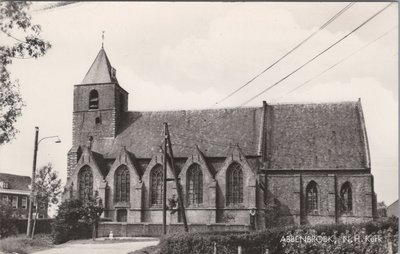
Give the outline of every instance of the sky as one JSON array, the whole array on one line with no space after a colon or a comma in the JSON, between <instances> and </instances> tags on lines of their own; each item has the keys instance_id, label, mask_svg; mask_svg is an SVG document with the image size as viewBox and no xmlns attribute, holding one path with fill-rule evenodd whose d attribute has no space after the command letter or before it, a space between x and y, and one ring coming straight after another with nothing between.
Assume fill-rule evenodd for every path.
<instances>
[{"instance_id":1,"label":"sky","mask_svg":"<svg viewBox=\"0 0 400 254\"><path fill-rule=\"evenodd\" d=\"M37 59L15 60L10 68L13 78L20 80L22 96L26 105L16 125L20 132L13 142L0 146L0 172L31 176L35 125L40 127L39 138L56 135L63 141L59 144L54 143L55 139L44 139L39 146L37 167L51 162L65 183L66 176L67 154L72 142L72 118L73 86L81 82L101 47L102 41L102 31L105 31L104 47L117 75L120 85L129 92L129 110L139 111L236 107L287 75L350 32L389 3L378 2L357 3L276 65L237 93L221 103L216 103L265 69L297 45L348 4L344 2L307 3L283 2L194 2L83 2L50 9L42 9L52 3L34 2L31 14L34 22L42 26L42 37L50 41L53 46L44 57ZM261 106L264 99L269 104L292 103L356 101L361 97L369 142L373 174L378 201L384 201L388 205L398 199L398 4L392 5L361 28L273 88L243 106ZM295 87L312 80L290 93ZM0 34L0 40L5 41L5 37Z\"/></svg>"}]
</instances>

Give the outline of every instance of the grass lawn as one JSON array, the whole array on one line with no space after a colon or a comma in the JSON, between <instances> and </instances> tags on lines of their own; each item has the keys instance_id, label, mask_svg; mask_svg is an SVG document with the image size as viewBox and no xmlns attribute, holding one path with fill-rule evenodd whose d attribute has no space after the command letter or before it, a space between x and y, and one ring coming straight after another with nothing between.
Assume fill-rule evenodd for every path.
<instances>
[{"instance_id":1,"label":"grass lawn","mask_svg":"<svg viewBox=\"0 0 400 254\"><path fill-rule=\"evenodd\" d=\"M0 240L0 252L9 253L13 253L24 254L31 253L42 250L51 248L53 247L51 235L41 234L37 234L39 235L35 235L34 239L26 238L26 235L20 235L16 237L10 237Z\"/></svg>"}]
</instances>

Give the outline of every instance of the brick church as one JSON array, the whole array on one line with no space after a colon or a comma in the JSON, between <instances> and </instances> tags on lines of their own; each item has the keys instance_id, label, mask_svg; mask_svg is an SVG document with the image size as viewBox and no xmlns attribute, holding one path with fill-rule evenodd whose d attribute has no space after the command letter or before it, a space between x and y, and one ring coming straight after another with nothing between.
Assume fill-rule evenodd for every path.
<instances>
[{"instance_id":1,"label":"brick church","mask_svg":"<svg viewBox=\"0 0 400 254\"><path fill-rule=\"evenodd\" d=\"M73 117L73 145L68 154L68 178L64 193L64 199L83 199L97 195L102 199L105 210L103 216L116 222L160 224L162 220L163 162L162 142L164 138L163 131L163 122L169 123L175 159L183 192L187 220L190 225L206 224L249 225L253 208L257 228L267 227L265 211L275 209L277 213L275 221L282 225L351 222L372 220L375 216L376 204L367 135L360 101L316 104L286 104L270 105L264 102L258 107L168 111L128 111L128 93L118 82L116 72L102 48L81 83L74 86ZM167 198L171 199L176 193L175 182L167 182ZM178 212L167 216L167 223L179 223L181 219ZM171 168L168 168L167 178L172 178Z\"/></svg>"}]
</instances>

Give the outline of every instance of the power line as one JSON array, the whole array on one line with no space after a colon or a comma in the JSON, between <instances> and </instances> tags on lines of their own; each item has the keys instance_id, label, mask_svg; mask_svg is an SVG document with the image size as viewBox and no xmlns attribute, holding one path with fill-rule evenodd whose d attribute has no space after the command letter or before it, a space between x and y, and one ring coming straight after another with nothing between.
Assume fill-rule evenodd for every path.
<instances>
[{"instance_id":1,"label":"power line","mask_svg":"<svg viewBox=\"0 0 400 254\"><path fill-rule=\"evenodd\" d=\"M260 76L277 64L286 57L301 46L318 33L326 27L341 15L355 4L355 2L353 2L347 5L332 17L326 22L317 30L312 33L306 38L289 51L269 66L261 72L247 82L243 85L235 90L225 97L219 101L214 104L216 105L224 101L235 94L242 89L248 85Z\"/></svg>"},{"instance_id":2,"label":"power line","mask_svg":"<svg viewBox=\"0 0 400 254\"><path fill-rule=\"evenodd\" d=\"M302 87L312 81L316 79L333 68L345 61L362 50L366 48L375 42L387 35L394 30L394 29L398 27L396 26L390 29L383 34L378 37L374 40L366 44L362 47L353 52L331 66L312 78L303 83L286 93L285 95L287 95ZM276 100L278 100L284 96L282 95Z\"/></svg>"},{"instance_id":3,"label":"power line","mask_svg":"<svg viewBox=\"0 0 400 254\"><path fill-rule=\"evenodd\" d=\"M357 27L340 39L326 49L321 52L315 56L298 68L280 80L275 83L271 86L265 89L259 93L243 103L236 107L234 108L238 108L243 106L249 102L253 100L262 94L266 92L286 79L304 67L324 53L329 50L355 32L366 24L386 9L394 2L390 3L382 9L366 20ZM229 114L231 114L233 111L229 112L228 112L221 116L214 119L213 120L213 121L206 125L202 126L204 128L214 123L215 121L225 117Z\"/></svg>"},{"instance_id":4,"label":"power line","mask_svg":"<svg viewBox=\"0 0 400 254\"><path fill-rule=\"evenodd\" d=\"M307 62L291 73L279 81L277 82L272 86L266 89L249 100L233 109L238 108L246 104L260 95L265 92L272 88L272 87L277 85L289 76L293 74L318 57L339 43L366 24L390 6L393 3L390 3L382 9L369 18L360 25L354 29L349 33L336 42L332 45ZM216 123L217 120L225 117L228 115L233 113L233 110L227 112L221 116L213 119L213 122L209 121L209 124L202 126L198 128L203 128ZM225 144L217 144L226 147L230 147L230 143L229 145ZM201 141L205 143L211 143L204 140ZM186 139L190 139L195 140L195 139L187 137L186 138ZM215 143L212 144L216 145ZM243 149L246 150L248 149Z\"/></svg>"},{"instance_id":5,"label":"power line","mask_svg":"<svg viewBox=\"0 0 400 254\"><path fill-rule=\"evenodd\" d=\"M379 11L369 18L362 23L357 27L340 39L324 50L319 53L315 56L293 71L272 85L257 94L246 101L239 106L241 106L245 105L256 98L268 91L285 80L292 75L307 65L326 52L338 44L352 34L358 30L385 10L391 5L394 3L392 2L391 2Z\"/></svg>"}]
</instances>

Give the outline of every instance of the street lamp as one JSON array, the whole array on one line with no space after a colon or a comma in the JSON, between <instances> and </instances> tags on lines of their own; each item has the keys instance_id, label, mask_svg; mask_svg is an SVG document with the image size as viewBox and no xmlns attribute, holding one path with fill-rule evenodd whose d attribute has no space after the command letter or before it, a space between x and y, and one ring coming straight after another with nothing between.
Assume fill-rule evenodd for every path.
<instances>
[{"instance_id":1,"label":"street lamp","mask_svg":"<svg viewBox=\"0 0 400 254\"><path fill-rule=\"evenodd\" d=\"M34 193L35 179L36 167L37 155L38 147L40 142L46 139L54 138L58 139L54 142L57 143L61 143L60 137L56 136L51 136L45 137L41 139L38 142L39 127L35 127L35 137L34 146L33 165L32 169L31 188L31 192L29 202L28 216L27 229L27 237L31 236L30 235L31 230L32 210Z\"/></svg>"}]
</instances>

